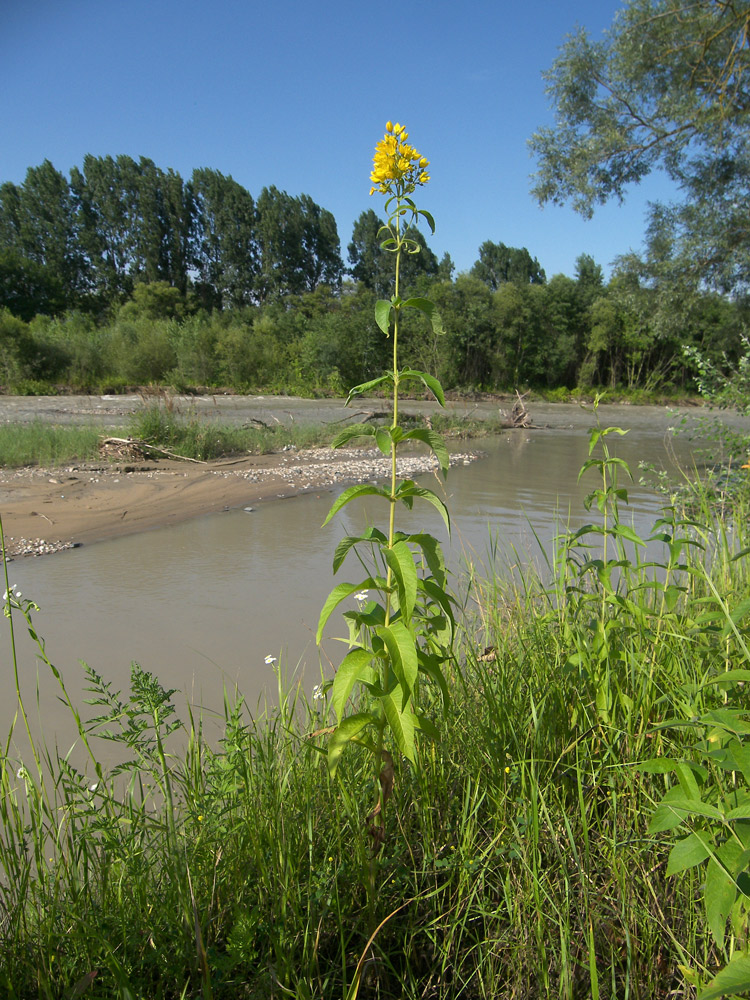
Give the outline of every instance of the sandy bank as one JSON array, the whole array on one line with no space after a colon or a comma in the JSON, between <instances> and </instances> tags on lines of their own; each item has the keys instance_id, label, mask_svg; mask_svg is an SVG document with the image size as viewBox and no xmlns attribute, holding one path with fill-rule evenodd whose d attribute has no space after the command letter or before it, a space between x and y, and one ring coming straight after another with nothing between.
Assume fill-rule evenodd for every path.
<instances>
[{"instance_id":1,"label":"sandy bank","mask_svg":"<svg viewBox=\"0 0 750 1000\"><path fill-rule=\"evenodd\" d=\"M12 557L47 554L66 548L175 523L203 514L214 513L306 493L319 493L341 484L387 479L391 463L378 450L320 448L263 456L247 456L201 464L168 460L136 462L70 464L58 469L30 468L0 470L0 507L8 552ZM399 476L411 478L437 468L432 455L406 455L399 459ZM478 456L476 451L451 455L452 464L467 463Z\"/></svg>"}]
</instances>

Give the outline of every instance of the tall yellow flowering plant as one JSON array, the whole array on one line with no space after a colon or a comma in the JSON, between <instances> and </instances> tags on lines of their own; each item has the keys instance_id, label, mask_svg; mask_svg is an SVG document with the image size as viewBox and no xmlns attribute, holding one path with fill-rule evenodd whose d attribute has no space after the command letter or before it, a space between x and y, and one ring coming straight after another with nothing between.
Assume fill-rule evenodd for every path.
<instances>
[{"instance_id":1,"label":"tall yellow flowering plant","mask_svg":"<svg viewBox=\"0 0 750 1000\"><path fill-rule=\"evenodd\" d=\"M326 600L318 624L317 640L335 607L358 592L368 591L355 610L344 613L349 625L349 650L328 688L337 720L328 742L328 766L334 775L342 753L350 742L365 747L373 757L376 800L367 821L375 854L385 841L384 810L394 782L394 756L415 760L417 734L435 739L439 733L428 712L431 705L448 700L448 688L441 668L450 654L454 631L453 602L447 593L445 563L438 540L426 532L406 533L396 530L396 510L399 504L411 509L416 499L436 507L450 531L448 508L435 492L408 479L398 479L397 450L408 442L420 441L432 450L445 476L450 460L443 439L429 428L404 429L399 425L399 390L405 383L421 383L444 405L443 387L432 375L409 368L399 369L398 354L399 322L403 309L415 309L427 316L436 332L440 330L440 319L431 301L423 297L400 298L400 272L403 254L420 252L419 244L404 234L422 218L434 233L434 220L428 212L418 209L411 195L429 181L428 162L408 141L408 134L402 124L387 122L384 138L376 144L370 190L385 195L388 221L381 229L381 249L394 255L395 289L390 300L379 300L375 307L375 322L392 344L392 367L381 376L351 389L347 400L378 387L391 387L394 413L389 427L364 424L348 427L331 443L337 448L360 436L369 436L392 463L389 487L363 483L349 488L333 503L325 524L350 501L366 496L379 496L390 506L387 533L373 526L359 536L345 536L336 548L332 567L336 573L349 552L355 549L364 567L373 566L367 578L336 586Z\"/></svg>"}]
</instances>

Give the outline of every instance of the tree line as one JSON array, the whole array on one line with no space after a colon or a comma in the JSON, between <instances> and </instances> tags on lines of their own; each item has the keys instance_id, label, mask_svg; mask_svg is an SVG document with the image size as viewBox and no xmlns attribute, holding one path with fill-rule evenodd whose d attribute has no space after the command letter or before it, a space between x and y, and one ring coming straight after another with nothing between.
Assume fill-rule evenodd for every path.
<instances>
[{"instance_id":1,"label":"tree line","mask_svg":"<svg viewBox=\"0 0 750 1000\"><path fill-rule=\"evenodd\" d=\"M583 30L570 38L546 78L558 111L556 128L540 130L531 140L540 164L533 191L540 201L570 201L586 214L660 163L682 184L683 203L651 208L643 254L619 258L609 281L589 254L579 256L573 276L548 275L529 249L486 240L469 271L457 275L449 253L439 260L420 231L409 233L421 252L407 256L401 278L407 293L428 295L440 307L445 334L437 336L415 318L403 331L404 363L434 371L449 388L501 390L524 386L550 390L595 387L682 390L691 387L695 357L730 367L742 356L750 272L747 215L750 187L747 73L749 4L686 5L679 0L632 0L602 42L592 42ZM67 178L48 161L29 169L24 183L0 185L0 382L17 391L41 391L52 386L114 389L149 382L299 392L335 391L381 374L383 338L371 318L373 300L393 293L392 263L378 245L382 219L370 208L354 224L344 265L335 217L305 194L294 196L269 186L255 198L231 177L209 168L196 169L188 180L143 158L88 156ZM656 52L670 55L669 80L657 71Z\"/></svg>"}]
</instances>

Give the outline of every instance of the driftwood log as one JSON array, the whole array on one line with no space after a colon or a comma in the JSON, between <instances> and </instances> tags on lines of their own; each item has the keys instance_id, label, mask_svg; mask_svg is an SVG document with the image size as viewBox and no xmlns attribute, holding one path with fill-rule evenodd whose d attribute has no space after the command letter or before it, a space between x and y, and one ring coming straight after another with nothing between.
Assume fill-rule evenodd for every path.
<instances>
[{"instance_id":1,"label":"driftwood log","mask_svg":"<svg viewBox=\"0 0 750 1000\"><path fill-rule=\"evenodd\" d=\"M523 401L528 394L528 391L522 395L516 389L516 400L511 410L510 419L511 426L517 428L527 428L532 426L532 419Z\"/></svg>"},{"instance_id":2,"label":"driftwood log","mask_svg":"<svg viewBox=\"0 0 750 1000\"><path fill-rule=\"evenodd\" d=\"M192 462L198 464L208 464L203 461L177 454L162 447L153 445L138 439L128 438L107 437L100 440L99 449L101 457L125 459L143 459L153 452L178 460Z\"/></svg>"}]
</instances>

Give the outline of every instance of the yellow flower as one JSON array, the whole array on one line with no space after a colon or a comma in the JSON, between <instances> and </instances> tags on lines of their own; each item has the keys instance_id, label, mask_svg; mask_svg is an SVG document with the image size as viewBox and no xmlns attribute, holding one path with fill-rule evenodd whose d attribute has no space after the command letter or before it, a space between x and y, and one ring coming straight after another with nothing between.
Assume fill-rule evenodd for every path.
<instances>
[{"instance_id":1,"label":"yellow flower","mask_svg":"<svg viewBox=\"0 0 750 1000\"><path fill-rule=\"evenodd\" d=\"M750 470L750 460L745 464L741 466L741 469Z\"/></svg>"},{"instance_id":2,"label":"yellow flower","mask_svg":"<svg viewBox=\"0 0 750 1000\"><path fill-rule=\"evenodd\" d=\"M418 185L426 184L429 180L429 176L424 169L430 164L415 148L407 143L408 134L403 126L397 122L394 126L389 120L386 124L386 134L376 145L373 160L373 169L370 175L372 186L370 192L371 196L376 190L383 194L403 195L412 193Z\"/></svg>"}]
</instances>

